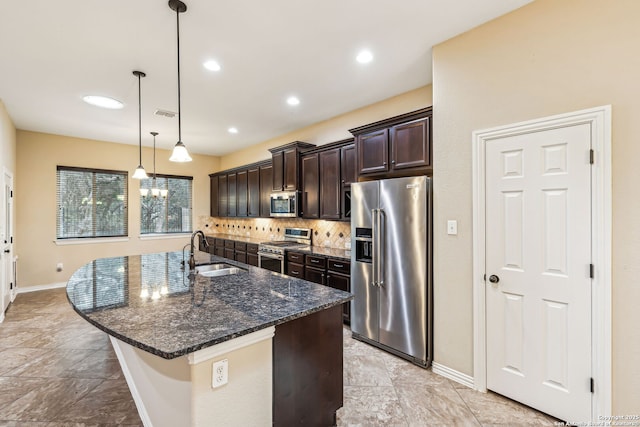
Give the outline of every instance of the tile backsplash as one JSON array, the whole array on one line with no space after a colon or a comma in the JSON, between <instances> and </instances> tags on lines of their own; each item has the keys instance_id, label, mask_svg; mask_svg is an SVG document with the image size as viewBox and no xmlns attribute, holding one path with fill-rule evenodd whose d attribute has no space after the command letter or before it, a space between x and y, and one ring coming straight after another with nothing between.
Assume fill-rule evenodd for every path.
<instances>
[{"instance_id":1,"label":"tile backsplash","mask_svg":"<svg viewBox=\"0 0 640 427\"><path fill-rule=\"evenodd\" d=\"M207 235L224 234L247 237L263 241L276 240L282 240L284 233L284 228L290 227L303 228L311 228L313 236L311 243L315 246L331 247L345 249L350 243L350 222L300 219L302 218L224 218L204 216L199 216L197 222L197 229L203 230Z\"/></svg>"}]
</instances>

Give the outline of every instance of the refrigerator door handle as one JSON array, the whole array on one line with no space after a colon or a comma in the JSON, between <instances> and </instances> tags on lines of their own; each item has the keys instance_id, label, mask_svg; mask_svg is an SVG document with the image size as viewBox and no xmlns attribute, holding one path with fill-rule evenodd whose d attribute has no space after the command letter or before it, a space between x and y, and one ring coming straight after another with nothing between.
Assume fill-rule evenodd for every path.
<instances>
[{"instance_id":1,"label":"refrigerator door handle","mask_svg":"<svg viewBox=\"0 0 640 427\"><path fill-rule=\"evenodd\" d=\"M371 286L378 286L377 277L378 262L377 255L378 244L377 239L378 234L377 223L377 209L371 209L372 233L372 277Z\"/></svg>"},{"instance_id":2,"label":"refrigerator door handle","mask_svg":"<svg viewBox=\"0 0 640 427\"><path fill-rule=\"evenodd\" d=\"M386 214L384 209L378 209L378 286L384 286L385 268L383 252L386 244L386 227L385 220Z\"/></svg>"}]
</instances>

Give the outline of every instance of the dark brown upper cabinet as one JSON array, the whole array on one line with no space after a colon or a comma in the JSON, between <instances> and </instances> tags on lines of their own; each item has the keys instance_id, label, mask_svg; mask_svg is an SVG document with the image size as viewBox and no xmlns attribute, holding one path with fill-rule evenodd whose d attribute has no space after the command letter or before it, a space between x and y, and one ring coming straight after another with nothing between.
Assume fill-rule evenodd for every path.
<instances>
[{"instance_id":1,"label":"dark brown upper cabinet","mask_svg":"<svg viewBox=\"0 0 640 427\"><path fill-rule=\"evenodd\" d=\"M423 109L349 130L356 138L357 164L358 175L373 178L407 176L421 174L428 174L432 173L431 154L431 127L432 107Z\"/></svg>"},{"instance_id":2,"label":"dark brown upper cabinet","mask_svg":"<svg viewBox=\"0 0 640 427\"><path fill-rule=\"evenodd\" d=\"M341 148L335 148L330 150L324 151L319 153L320 187L320 195L319 199L320 205L320 218L325 219L341 219L340 203L342 186L341 173Z\"/></svg>"},{"instance_id":3,"label":"dark brown upper cabinet","mask_svg":"<svg viewBox=\"0 0 640 427\"><path fill-rule=\"evenodd\" d=\"M237 217L237 172L227 174L228 194L228 215L226 216L233 217Z\"/></svg>"},{"instance_id":4,"label":"dark brown upper cabinet","mask_svg":"<svg viewBox=\"0 0 640 427\"><path fill-rule=\"evenodd\" d=\"M429 134L430 124L430 118L426 118L420 119L394 126L390 128L391 156L391 167L394 169L401 169L423 167L430 166L430 138Z\"/></svg>"},{"instance_id":5,"label":"dark brown upper cabinet","mask_svg":"<svg viewBox=\"0 0 640 427\"><path fill-rule=\"evenodd\" d=\"M210 217L219 217L219 175L210 175Z\"/></svg>"},{"instance_id":6,"label":"dark brown upper cabinet","mask_svg":"<svg viewBox=\"0 0 640 427\"><path fill-rule=\"evenodd\" d=\"M248 196L247 205L248 209L247 216L250 217L260 217L260 204L261 200L260 187L260 171L258 166L248 169L247 174L247 186Z\"/></svg>"},{"instance_id":7,"label":"dark brown upper cabinet","mask_svg":"<svg viewBox=\"0 0 640 427\"><path fill-rule=\"evenodd\" d=\"M220 217L225 217L229 216L228 206L229 202L228 193L228 178L226 174L219 175L218 190L218 213Z\"/></svg>"},{"instance_id":8,"label":"dark brown upper cabinet","mask_svg":"<svg viewBox=\"0 0 640 427\"><path fill-rule=\"evenodd\" d=\"M319 157L318 153L314 153L301 156L302 184L301 190L302 202L302 209L301 216L304 218L316 219L320 218L319 203Z\"/></svg>"},{"instance_id":9,"label":"dark brown upper cabinet","mask_svg":"<svg viewBox=\"0 0 640 427\"><path fill-rule=\"evenodd\" d=\"M343 186L350 186L352 183L357 182L357 164L356 151L355 144L351 144L346 146L341 149L341 182Z\"/></svg>"},{"instance_id":10,"label":"dark brown upper cabinet","mask_svg":"<svg viewBox=\"0 0 640 427\"><path fill-rule=\"evenodd\" d=\"M259 166L260 180L260 217L270 217L270 195L272 191L273 177L272 178L273 171L273 167L271 163Z\"/></svg>"},{"instance_id":11,"label":"dark brown upper cabinet","mask_svg":"<svg viewBox=\"0 0 640 427\"><path fill-rule=\"evenodd\" d=\"M379 172L385 172L389 170L388 160L389 146L388 129L382 129L373 132L362 134L357 137L358 145L358 170L359 174L365 174Z\"/></svg>"},{"instance_id":12,"label":"dark brown upper cabinet","mask_svg":"<svg viewBox=\"0 0 640 427\"><path fill-rule=\"evenodd\" d=\"M236 217L248 217L248 170L237 171L236 178L236 186L237 208Z\"/></svg>"},{"instance_id":13,"label":"dark brown upper cabinet","mask_svg":"<svg viewBox=\"0 0 640 427\"><path fill-rule=\"evenodd\" d=\"M275 191L295 191L299 189L300 179L299 163L300 155L303 151L314 147L315 145L299 141L296 141L283 146L273 148L269 150L272 154L273 174L272 172L273 185L272 189Z\"/></svg>"}]
</instances>

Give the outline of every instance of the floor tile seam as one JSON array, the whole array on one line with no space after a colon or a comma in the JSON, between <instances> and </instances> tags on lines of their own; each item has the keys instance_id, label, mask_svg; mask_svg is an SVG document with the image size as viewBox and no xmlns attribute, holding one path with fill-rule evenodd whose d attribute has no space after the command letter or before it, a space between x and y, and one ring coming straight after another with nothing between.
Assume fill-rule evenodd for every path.
<instances>
[{"instance_id":1,"label":"floor tile seam","mask_svg":"<svg viewBox=\"0 0 640 427\"><path fill-rule=\"evenodd\" d=\"M402 411L403 416L403 420L406 426L410 426L411 425L409 421L410 421L407 415L407 411L401 400L399 395L395 384L391 380L393 391L393 392L400 407ZM384 363L385 367L390 378L391 378L391 372L390 374L388 364Z\"/></svg>"},{"instance_id":2,"label":"floor tile seam","mask_svg":"<svg viewBox=\"0 0 640 427\"><path fill-rule=\"evenodd\" d=\"M70 421L66 420L58 421L58 416L65 412L72 407L82 399L87 396L104 382L104 380L102 380L93 387L88 387L84 393L78 393L75 400L70 400L67 404L63 405L59 410L50 415L51 420L47 422L54 423L72 423L81 424L85 421ZM66 379L79 379L77 378L63 378Z\"/></svg>"},{"instance_id":3,"label":"floor tile seam","mask_svg":"<svg viewBox=\"0 0 640 427\"><path fill-rule=\"evenodd\" d=\"M480 420L473 409L470 407L466 399L459 393L457 388L453 387L451 383L451 387L460 398L461 400L477 422L479 427L480 426L484 426L484 425Z\"/></svg>"}]
</instances>

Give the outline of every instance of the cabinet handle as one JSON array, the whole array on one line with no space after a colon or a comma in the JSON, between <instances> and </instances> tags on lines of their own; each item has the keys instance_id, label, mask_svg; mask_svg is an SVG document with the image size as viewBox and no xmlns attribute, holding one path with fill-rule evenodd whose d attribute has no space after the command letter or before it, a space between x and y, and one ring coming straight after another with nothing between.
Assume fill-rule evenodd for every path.
<instances>
[{"instance_id":1,"label":"cabinet handle","mask_svg":"<svg viewBox=\"0 0 640 427\"><path fill-rule=\"evenodd\" d=\"M337 268L342 268L345 266L342 264L335 264L333 265Z\"/></svg>"},{"instance_id":2,"label":"cabinet handle","mask_svg":"<svg viewBox=\"0 0 640 427\"><path fill-rule=\"evenodd\" d=\"M387 162L383 162L383 164L382 162L383 166L386 166Z\"/></svg>"},{"instance_id":3,"label":"cabinet handle","mask_svg":"<svg viewBox=\"0 0 640 427\"><path fill-rule=\"evenodd\" d=\"M340 181L342 182L343 185L345 182L345 180Z\"/></svg>"},{"instance_id":4,"label":"cabinet handle","mask_svg":"<svg viewBox=\"0 0 640 427\"><path fill-rule=\"evenodd\" d=\"M291 273L294 274L301 274L297 271L293 271L293 269Z\"/></svg>"},{"instance_id":5,"label":"cabinet handle","mask_svg":"<svg viewBox=\"0 0 640 427\"><path fill-rule=\"evenodd\" d=\"M319 260L311 259L310 261L313 263L317 263L315 264L319 263Z\"/></svg>"},{"instance_id":6,"label":"cabinet handle","mask_svg":"<svg viewBox=\"0 0 640 427\"><path fill-rule=\"evenodd\" d=\"M392 159L391 164L395 164L395 160L393 160Z\"/></svg>"}]
</instances>

